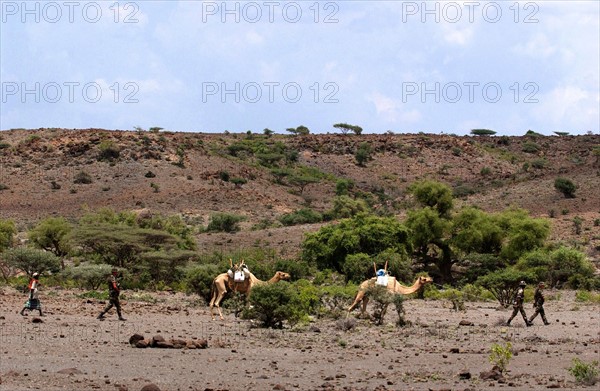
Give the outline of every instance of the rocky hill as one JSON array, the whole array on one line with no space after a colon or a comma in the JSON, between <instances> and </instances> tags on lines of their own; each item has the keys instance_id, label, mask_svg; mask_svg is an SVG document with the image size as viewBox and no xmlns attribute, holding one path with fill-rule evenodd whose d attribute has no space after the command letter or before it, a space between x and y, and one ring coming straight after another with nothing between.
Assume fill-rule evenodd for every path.
<instances>
[{"instance_id":1,"label":"rocky hill","mask_svg":"<svg viewBox=\"0 0 600 391\"><path fill-rule=\"evenodd\" d=\"M405 190L413 181L424 178L439 180L453 187L458 198L457 205L476 205L487 211L499 211L511 206L527 209L532 215L552 218L552 238L583 247L594 260L598 260L600 247L600 155L600 135L556 136L487 137L419 134L350 135L337 134L296 136L288 135L180 133L89 129L81 130L53 129L0 131L0 218L14 219L22 230L44 217L59 216L75 219L88 211L106 207L118 210L146 209L154 213L180 214L190 223L205 226L213 212L224 212L244 216L240 232L233 234L198 233L200 248L208 251L260 246L273 247L284 256L296 254L304 232L318 229L319 224L284 227L276 221L282 215L305 207L322 213L331 209L337 180L350 178L355 184L354 192L368 199L374 208L402 216L412 203ZM566 177L578 186L575 198L566 198L553 187L556 177ZM360 166L355 155L360 148L366 148L368 158ZM581 232L576 234L574 220L577 216L582 219Z\"/></svg>"}]
</instances>

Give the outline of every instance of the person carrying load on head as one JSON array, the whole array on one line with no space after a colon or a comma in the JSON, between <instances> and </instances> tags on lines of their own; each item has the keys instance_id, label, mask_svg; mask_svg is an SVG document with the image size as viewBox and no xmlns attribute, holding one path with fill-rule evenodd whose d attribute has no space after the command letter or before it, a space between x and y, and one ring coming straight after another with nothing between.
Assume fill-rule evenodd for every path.
<instances>
[{"instance_id":1,"label":"person carrying load on head","mask_svg":"<svg viewBox=\"0 0 600 391\"><path fill-rule=\"evenodd\" d=\"M28 299L20 313L23 316L27 316L24 312L26 309L30 311L34 310L38 310L40 316L43 316L42 310L41 303L38 296L38 287L40 286L39 279L40 275L36 272L34 272L28 286L29 295Z\"/></svg>"}]
</instances>

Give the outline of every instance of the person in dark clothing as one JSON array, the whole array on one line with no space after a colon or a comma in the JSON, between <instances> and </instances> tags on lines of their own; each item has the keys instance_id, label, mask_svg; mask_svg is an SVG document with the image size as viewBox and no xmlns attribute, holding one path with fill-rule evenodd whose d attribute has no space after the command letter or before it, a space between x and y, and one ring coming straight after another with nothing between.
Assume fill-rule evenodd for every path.
<instances>
[{"instance_id":1,"label":"person in dark clothing","mask_svg":"<svg viewBox=\"0 0 600 391\"><path fill-rule=\"evenodd\" d=\"M118 315L118 319L122 321L127 320L122 316L121 309L119 300L120 290L120 285L119 281L117 277L119 271L114 267L110 276L108 277L107 282L109 290L109 303L104 309L98 316L97 319L102 320L104 319L104 315L114 306L116 309Z\"/></svg>"},{"instance_id":2,"label":"person in dark clothing","mask_svg":"<svg viewBox=\"0 0 600 391\"><path fill-rule=\"evenodd\" d=\"M518 312L520 312L525 322L527 327L531 326L531 324L528 320L525 312L523 307L524 301L524 290L526 285L525 281L521 281L518 288L513 301L513 312L511 316L507 321L506 326L510 326L512 319L516 316Z\"/></svg>"},{"instance_id":3,"label":"person in dark clothing","mask_svg":"<svg viewBox=\"0 0 600 391\"><path fill-rule=\"evenodd\" d=\"M545 282L540 282L537 287L534 294L534 305L535 311L529 320L531 324L538 314L540 314L545 326L550 324L545 316L545 312L543 306L545 299L543 292L544 287L545 289Z\"/></svg>"},{"instance_id":4,"label":"person in dark clothing","mask_svg":"<svg viewBox=\"0 0 600 391\"><path fill-rule=\"evenodd\" d=\"M29 296L27 301L22 309L20 313L23 316L25 316L25 309L30 311L34 310L38 310L40 316L43 316L41 303L38 296L38 287L40 286L39 279L39 273L35 272L30 280L28 287L29 292Z\"/></svg>"}]
</instances>

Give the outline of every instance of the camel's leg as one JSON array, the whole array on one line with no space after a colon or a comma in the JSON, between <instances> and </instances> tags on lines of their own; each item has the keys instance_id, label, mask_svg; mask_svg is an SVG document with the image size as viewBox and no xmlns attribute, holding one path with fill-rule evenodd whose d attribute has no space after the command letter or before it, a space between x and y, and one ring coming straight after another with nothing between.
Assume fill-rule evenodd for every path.
<instances>
[{"instance_id":1,"label":"camel's leg","mask_svg":"<svg viewBox=\"0 0 600 391\"><path fill-rule=\"evenodd\" d=\"M362 303L361 312L361 316L364 317L366 313L366 310L369 299L366 295L364 298L363 296Z\"/></svg>"},{"instance_id":2,"label":"camel's leg","mask_svg":"<svg viewBox=\"0 0 600 391\"><path fill-rule=\"evenodd\" d=\"M219 292L217 298L215 302L216 307L218 311L220 320L224 320L224 319L220 306L220 301L223 299L225 292Z\"/></svg>"},{"instance_id":3,"label":"camel's leg","mask_svg":"<svg viewBox=\"0 0 600 391\"><path fill-rule=\"evenodd\" d=\"M351 311L360 303L363 298L363 294L362 296L360 291L356 297L354 301L347 311L347 317L349 316Z\"/></svg>"}]
</instances>

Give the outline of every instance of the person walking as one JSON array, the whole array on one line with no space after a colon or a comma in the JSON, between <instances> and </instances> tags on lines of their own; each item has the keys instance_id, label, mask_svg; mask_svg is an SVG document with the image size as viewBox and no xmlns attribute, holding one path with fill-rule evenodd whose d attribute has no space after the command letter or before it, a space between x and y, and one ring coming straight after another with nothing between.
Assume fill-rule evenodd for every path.
<instances>
[{"instance_id":1,"label":"person walking","mask_svg":"<svg viewBox=\"0 0 600 391\"><path fill-rule=\"evenodd\" d=\"M43 316L41 303L38 296L38 288L40 284L39 279L40 275L36 272L34 272L28 286L29 292L29 297L23 308L20 313L22 316L26 316L25 310L33 311L31 310L38 310L40 315Z\"/></svg>"},{"instance_id":2,"label":"person walking","mask_svg":"<svg viewBox=\"0 0 600 391\"><path fill-rule=\"evenodd\" d=\"M527 327L531 326L531 324L527 318L525 311L523 307L524 301L524 290L526 286L525 281L521 281L518 288L513 301L513 312L506 324L506 326L510 326L512 319L520 312L525 322Z\"/></svg>"},{"instance_id":3,"label":"person walking","mask_svg":"<svg viewBox=\"0 0 600 391\"><path fill-rule=\"evenodd\" d=\"M117 277L119 271L115 268L113 268L111 274L108 278L107 281L109 292L109 304L100 313L97 317L97 319L102 320L104 319L104 315L114 306L115 307L120 321L125 321L126 319L122 316L120 302L119 303L120 289L120 283Z\"/></svg>"},{"instance_id":4,"label":"person walking","mask_svg":"<svg viewBox=\"0 0 600 391\"><path fill-rule=\"evenodd\" d=\"M545 326L550 324L545 316L545 312L543 306L545 299L543 292L545 288L545 282L539 282L534 294L534 305L535 311L529 320L531 324L538 314L540 314Z\"/></svg>"}]
</instances>

